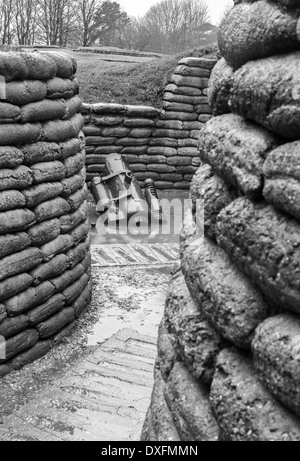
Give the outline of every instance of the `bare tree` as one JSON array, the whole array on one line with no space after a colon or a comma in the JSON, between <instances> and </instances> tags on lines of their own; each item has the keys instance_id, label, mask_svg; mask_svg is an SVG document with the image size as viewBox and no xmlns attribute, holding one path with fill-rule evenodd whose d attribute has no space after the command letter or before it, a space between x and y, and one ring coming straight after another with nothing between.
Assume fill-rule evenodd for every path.
<instances>
[{"instance_id":1,"label":"bare tree","mask_svg":"<svg viewBox=\"0 0 300 461\"><path fill-rule=\"evenodd\" d=\"M30 45L34 44L35 38L36 26L37 4L37 0L16 0L15 7L15 13L16 33L19 45Z\"/></svg>"},{"instance_id":2,"label":"bare tree","mask_svg":"<svg viewBox=\"0 0 300 461\"><path fill-rule=\"evenodd\" d=\"M16 5L15 0L2 0L0 4L0 10L1 32L1 40L2 44L11 44L13 37L13 21L15 13L15 9Z\"/></svg>"}]
</instances>

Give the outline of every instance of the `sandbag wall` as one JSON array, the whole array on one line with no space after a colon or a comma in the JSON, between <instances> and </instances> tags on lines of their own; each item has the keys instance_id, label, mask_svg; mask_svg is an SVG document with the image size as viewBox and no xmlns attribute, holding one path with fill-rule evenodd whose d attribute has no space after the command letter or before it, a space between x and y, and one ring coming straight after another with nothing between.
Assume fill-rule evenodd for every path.
<instances>
[{"instance_id":1,"label":"sandbag wall","mask_svg":"<svg viewBox=\"0 0 300 461\"><path fill-rule=\"evenodd\" d=\"M2 78L0 110L0 347L0 377L44 355L74 327L75 320L88 305L91 295L89 237L89 223L87 213L85 173L85 143L82 131L83 123L78 83L75 77L77 63L67 55L48 52L0 52L0 74Z\"/></svg>"},{"instance_id":2,"label":"sandbag wall","mask_svg":"<svg viewBox=\"0 0 300 461\"><path fill-rule=\"evenodd\" d=\"M220 27L219 44L223 57L214 68L209 85L209 97L214 116L200 132L199 149L202 165L193 179L190 191L191 209L186 218L181 237L181 263L174 271L159 335L158 347L159 353L155 370L155 385L142 436L143 440L300 441L300 286L299 281L300 257L300 102L299 98L300 46L296 32L300 16L300 1L271 1L237 2Z\"/></svg>"},{"instance_id":3,"label":"sandbag wall","mask_svg":"<svg viewBox=\"0 0 300 461\"><path fill-rule=\"evenodd\" d=\"M181 60L164 92L162 112L152 107L136 106L125 106L113 104L83 104L83 112L85 120L84 133L86 137L87 149L86 148L87 183L91 180L94 175L103 171L106 154L117 152L125 156L141 185L148 178L154 179L158 189L188 189L192 178L200 163L197 151L197 139L199 135L199 131L207 120L211 119L211 111L208 105L207 89L210 73L216 61L212 59L198 58L186 58Z\"/></svg>"}]
</instances>

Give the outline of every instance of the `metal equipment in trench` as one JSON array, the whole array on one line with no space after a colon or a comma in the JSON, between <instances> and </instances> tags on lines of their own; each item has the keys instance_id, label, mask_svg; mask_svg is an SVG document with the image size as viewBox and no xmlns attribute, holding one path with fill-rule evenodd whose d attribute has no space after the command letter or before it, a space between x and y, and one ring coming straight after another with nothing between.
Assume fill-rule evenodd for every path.
<instances>
[{"instance_id":1,"label":"metal equipment in trench","mask_svg":"<svg viewBox=\"0 0 300 461\"><path fill-rule=\"evenodd\" d=\"M147 179L144 184L144 193L125 159L119 154L109 154L106 159L106 164L102 175L96 176L92 179L91 186L91 192L96 203L97 207L97 212L101 215L106 214L107 223L128 224L131 219L136 217L136 225L147 225L154 220L161 224L164 220L163 214L154 183L153 179Z\"/></svg>"}]
</instances>

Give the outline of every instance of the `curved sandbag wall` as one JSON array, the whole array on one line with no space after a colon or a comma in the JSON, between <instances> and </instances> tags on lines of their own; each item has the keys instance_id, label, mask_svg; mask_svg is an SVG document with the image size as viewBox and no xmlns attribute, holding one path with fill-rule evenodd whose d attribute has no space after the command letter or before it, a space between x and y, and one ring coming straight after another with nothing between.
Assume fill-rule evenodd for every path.
<instances>
[{"instance_id":1,"label":"curved sandbag wall","mask_svg":"<svg viewBox=\"0 0 300 461\"><path fill-rule=\"evenodd\" d=\"M154 390L142 435L143 440L166 440L199 441L203 440L242 441L300 440L300 359L300 286L299 282L300 264L300 174L300 101L299 97L300 55L296 32L300 16L300 0L270 2L262 0L237 2L220 27L219 42L223 57L215 66L209 83L209 97L214 116L202 130L199 139L199 152L202 165L193 179L190 191L192 205L181 236L181 264L174 271L159 336Z\"/></svg>"},{"instance_id":2,"label":"curved sandbag wall","mask_svg":"<svg viewBox=\"0 0 300 461\"><path fill-rule=\"evenodd\" d=\"M207 90L208 82L212 69L216 63L215 59L189 57L181 60L172 75L163 95L163 110L145 106L130 106L103 103L95 104L83 104L83 111L85 122L83 130L86 137L86 152L87 184L96 174L101 174L104 168L106 156L111 153L119 153L125 156L140 185L143 186L145 179L152 178L155 182L157 189L166 189L185 190L189 189L191 180L198 168L200 163L198 155L197 146L199 131L211 117L211 110L208 104Z\"/></svg>"},{"instance_id":3,"label":"curved sandbag wall","mask_svg":"<svg viewBox=\"0 0 300 461\"><path fill-rule=\"evenodd\" d=\"M85 176L85 143L82 131L81 101L78 96L79 88L75 77L76 63L70 56L53 52L0 52L1 93L0 112L0 340L1 344L0 377L45 354L70 331L75 324L75 320L88 305L91 297L89 223L87 213Z\"/></svg>"}]
</instances>

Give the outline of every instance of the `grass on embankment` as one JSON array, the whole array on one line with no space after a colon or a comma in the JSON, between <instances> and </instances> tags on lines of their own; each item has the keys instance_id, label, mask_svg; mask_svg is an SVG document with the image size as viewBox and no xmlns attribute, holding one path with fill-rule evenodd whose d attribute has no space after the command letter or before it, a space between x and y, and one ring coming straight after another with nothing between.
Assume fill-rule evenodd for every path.
<instances>
[{"instance_id":1,"label":"grass on embankment","mask_svg":"<svg viewBox=\"0 0 300 461\"><path fill-rule=\"evenodd\" d=\"M164 89L169 79L181 58L190 56L199 57L215 57L217 52L217 46L214 45L209 47L205 47L160 59L155 59L139 64L135 64L121 63L109 65L98 60L93 59L93 55L89 55L90 63L86 59L84 64L79 62L78 71L78 76L80 83L80 96L84 102L91 103L99 102L125 104L155 106L153 107L162 108L162 100Z\"/></svg>"}]
</instances>

